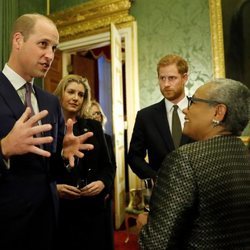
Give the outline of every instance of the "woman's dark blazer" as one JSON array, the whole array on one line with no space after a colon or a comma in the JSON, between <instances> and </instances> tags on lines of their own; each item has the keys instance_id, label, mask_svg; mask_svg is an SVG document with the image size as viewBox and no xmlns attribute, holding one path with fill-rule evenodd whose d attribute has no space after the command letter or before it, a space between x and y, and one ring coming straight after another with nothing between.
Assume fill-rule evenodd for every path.
<instances>
[{"instance_id":1,"label":"woman's dark blazer","mask_svg":"<svg viewBox=\"0 0 250 250\"><path fill-rule=\"evenodd\" d=\"M141 249L203 249L207 250L216 249L250 249L250 167L249 156L247 148L239 138L232 136L221 136L212 138L208 140L192 143L181 147L167 156L162 165L150 200L150 211L148 223L142 230L140 236L140 243Z\"/></svg>"},{"instance_id":2,"label":"woman's dark blazer","mask_svg":"<svg viewBox=\"0 0 250 250\"><path fill-rule=\"evenodd\" d=\"M74 134L83 134L87 132L92 132L94 133L93 137L90 137L86 142L94 145L94 149L89 151L84 151L84 157L81 159L76 159L76 167L71 170L70 172L63 166L60 167L60 174L57 179L57 183L63 183L71 185L76 186L79 179L86 180L88 184L93 181L101 180L104 184L105 188L99 195L91 197L83 197L79 199L74 201L68 200L63 201L64 203L68 203L73 205L74 203L80 206L83 206L83 209L89 210L98 209L103 209L105 205L104 202L104 198L109 191L113 183L115 172L111 162L107 146L102 127L100 122L90 119L77 118L77 122L74 126Z\"/></svg>"},{"instance_id":3,"label":"woman's dark blazer","mask_svg":"<svg viewBox=\"0 0 250 250\"><path fill-rule=\"evenodd\" d=\"M83 180L87 179L87 184L94 181L101 180L105 186L104 190L99 194L95 196L83 197L73 200L60 198L59 221L59 225L57 233L57 238L56 249L80 249L82 248L87 250L94 249L105 249L108 244L108 239L106 239L107 231L110 230L110 224L105 223L107 219L106 212L107 201L105 198L110 191L114 179L115 171L111 163L101 123L95 120L78 118L73 128L75 134L82 134L90 131L95 134L86 141L86 143L94 144L94 149L89 151L84 151L84 157L80 159L76 159L76 166L69 173L65 167L60 165L60 170L61 174L57 179L57 183L67 184L77 186L77 181L79 177Z\"/></svg>"}]
</instances>

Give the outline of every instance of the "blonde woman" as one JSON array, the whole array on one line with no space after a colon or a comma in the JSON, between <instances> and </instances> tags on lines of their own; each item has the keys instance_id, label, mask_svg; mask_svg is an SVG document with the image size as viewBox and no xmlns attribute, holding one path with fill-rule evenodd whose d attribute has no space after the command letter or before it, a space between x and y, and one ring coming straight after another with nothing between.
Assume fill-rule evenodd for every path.
<instances>
[{"instance_id":1,"label":"blonde woman","mask_svg":"<svg viewBox=\"0 0 250 250\"><path fill-rule=\"evenodd\" d=\"M105 217L106 197L114 179L114 170L111 163L102 128L100 123L88 118L87 111L90 103L91 93L87 79L77 75L68 75L60 81L55 91L55 95L59 98L65 119L71 118L74 122L73 131L75 135L83 134L89 131L93 132L94 136L88 141L95 146L93 150L84 152L84 159L75 159L76 163L74 168L68 170L63 166L58 166L60 169L60 175L57 179L57 188L60 199L60 208L59 219L58 240L55 245L59 249L107 249L107 241L105 237L106 226Z\"/></svg>"}]
</instances>

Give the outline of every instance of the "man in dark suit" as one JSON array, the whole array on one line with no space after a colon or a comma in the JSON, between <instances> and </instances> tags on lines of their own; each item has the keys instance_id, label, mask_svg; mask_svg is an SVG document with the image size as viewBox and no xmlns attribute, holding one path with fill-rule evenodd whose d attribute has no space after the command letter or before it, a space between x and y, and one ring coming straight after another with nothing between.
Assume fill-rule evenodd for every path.
<instances>
[{"instance_id":1,"label":"man in dark suit","mask_svg":"<svg viewBox=\"0 0 250 250\"><path fill-rule=\"evenodd\" d=\"M151 178L155 178L158 170L165 156L179 146L192 141L183 134L176 145L174 143L173 131L176 125L172 126L173 118L173 105L179 105L177 110L182 128L184 123L184 117L182 110L187 107L188 101L185 95L185 84L188 79L188 64L183 58L177 55L167 55L158 62L157 70L160 89L164 99L158 103L152 105L139 111L137 115L131 140L127 159L128 163L135 174L142 179ZM148 161L145 159L148 154Z\"/></svg>"},{"instance_id":2,"label":"man in dark suit","mask_svg":"<svg viewBox=\"0 0 250 250\"><path fill-rule=\"evenodd\" d=\"M8 61L0 75L0 123L1 153L0 204L0 248L5 250L22 249L30 250L39 249L43 250L51 249L52 237L56 219L57 197L56 189L51 175L55 162L62 161L62 157L69 160L70 166L74 166L74 157L84 157L80 150L92 149L92 145L82 144L90 135L75 137L72 132L73 122L69 119L66 124L67 130L64 134L65 127L60 105L58 99L54 96L33 85L33 78L38 77L44 77L49 69L54 57L54 53L59 41L59 35L55 24L47 17L37 14L27 14L18 18L13 26L12 37L12 50ZM16 146L17 152L13 151L16 142L21 143ZM14 131L17 135L15 143L13 137ZM37 114L29 119L31 112ZM31 87L29 93L25 86ZM31 136L36 132L36 137ZM28 92L30 100L26 96ZM36 122L41 119L40 124ZM29 133L22 136L24 132ZM25 111L26 106L30 107Z\"/></svg>"}]
</instances>

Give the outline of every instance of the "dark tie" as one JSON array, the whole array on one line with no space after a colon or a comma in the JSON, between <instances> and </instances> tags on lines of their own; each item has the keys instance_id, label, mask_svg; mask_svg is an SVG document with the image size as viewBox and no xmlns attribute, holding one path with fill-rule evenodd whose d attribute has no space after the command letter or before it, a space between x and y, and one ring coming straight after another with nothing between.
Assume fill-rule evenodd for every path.
<instances>
[{"instance_id":1,"label":"dark tie","mask_svg":"<svg viewBox=\"0 0 250 250\"><path fill-rule=\"evenodd\" d=\"M27 82L25 85L26 92L25 93L25 103L26 107L30 107L31 109L31 116L33 116L35 114L34 111L31 100L32 87L31 83Z\"/></svg>"},{"instance_id":2,"label":"dark tie","mask_svg":"<svg viewBox=\"0 0 250 250\"><path fill-rule=\"evenodd\" d=\"M25 103L26 107L30 107L31 109L31 116L35 115L35 114L32 103L31 99L32 87L31 83L27 82L25 85L26 92L25 93ZM37 137L42 137L42 134L40 133L38 133L34 136ZM44 148L43 147L42 143L41 145L39 145L40 148ZM37 125L39 125L38 122Z\"/></svg>"},{"instance_id":3,"label":"dark tie","mask_svg":"<svg viewBox=\"0 0 250 250\"><path fill-rule=\"evenodd\" d=\"M173 141L176 149L177 148L179 147L182 134L182 129L179 117L177 110L178 110L178 105L173 105L172 122L172 133Z\"/></svg>"}]
</instances>

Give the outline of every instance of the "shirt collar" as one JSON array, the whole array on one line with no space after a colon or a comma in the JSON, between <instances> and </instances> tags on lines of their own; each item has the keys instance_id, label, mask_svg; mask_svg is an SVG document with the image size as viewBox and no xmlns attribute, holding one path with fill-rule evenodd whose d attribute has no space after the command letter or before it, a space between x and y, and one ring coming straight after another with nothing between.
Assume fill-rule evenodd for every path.
<instances>
[{"instance_id":1,"label":"shirt collar","mask_svg":"<svg viewBox=\"0 0 250 250\"><path fill-rule=\"evenodd\" d=\"M183 109L187 108L188 104L188 101L186 95L180 102L176 104L177 105L179 106L180 110L184 110ZM175 105L174 103L173 103L165 98L165 103L167 112L170 112L172 109L173 105Z\"/></svg>"},{"instance_id":2,"label":"shirt collar","mask_svg":"<svg viewBox=\"0 0 250 250\"><path fill-rule=\"evenodd\" d=\"M26 80L24 79L19 75L12 69L9 67L7 63L6 63L2 72L3 72L3 73L7 78L13 86L16 89L14 90L19 90L26 82ZM34 79L32 79L31 83L32 85L32 89L33 87L33 83Z\"/></svg>"}]
</instances>

